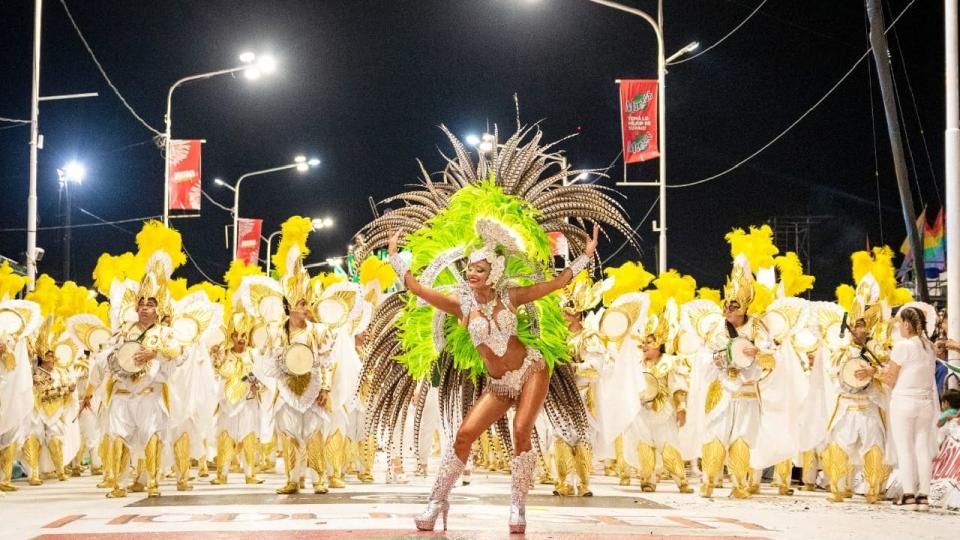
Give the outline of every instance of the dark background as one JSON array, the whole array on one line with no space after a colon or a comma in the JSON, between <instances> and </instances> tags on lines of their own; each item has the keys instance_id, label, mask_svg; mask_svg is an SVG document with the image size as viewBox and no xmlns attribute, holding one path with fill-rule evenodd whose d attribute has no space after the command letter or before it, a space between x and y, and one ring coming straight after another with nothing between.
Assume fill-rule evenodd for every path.
<instances>
[{"instance_id":1,"label":"dark background","mask_svg":"<svg viewBox=\"0 0 960 540\"><path fill-rule=\"evenodd\" d=\"M181 86L174 95L174 138L204 138L203 189L222 203L232 205L232 193L212 183L219 176L231 183L242 173L287 163L298 153L320 157L323 165L305 176L291 171L244 181L240 215L265 218L264 235L274 231L290 215L333 216L337 227L311 234L309 263L343 253L351 235L372 218L366 198L384 199L418 178L417 157L431 170L441 169L447 145L437 126L443 122L461 137L495 123L508 135L514 128L514 92L525 124L540 120L549 140L580 132L563 145L574 167L607 167L620 152L616 78L656 78L655 43L651 29L638 18L580 0L220 1L66 1L108 74L136 111L161 132L167 87L183 76L234 66L241 50L271 51L281 62L277 75L254 82L226 76ZM831 216L813 230L814 298L832 298L835 285L850 280L849 254L870 242L898 248L905 234L879 93L871 56L825 102L777 143L733 172L703 185L668 192L670 266L695 276L701 285L719 287L730 266L724 235L731 227L762 223L773 217L810 214ZM765 144L818 100L869 47L863 2L771 0L735 34L699 58L671 67L667 78L668 184L690 182L722 171ZM39 158L39 225L60 225L56 168L75 158L86 163L88 180L74 190L74 224L95 222L77 207L111 221L161 214L163 160L148 131L125 110L103 80L69 22L59 0L45 0L40 95L98 91L100 98L42 103L40 126L46 142ZM909 146L908 158L917 205L936 213L943 181L943 15L941 2L917 1L888 35ZM0 116L29 119L33 1L9 0L0 3ZM26 226L29 128L0 122L0 253L18 259L25 248ZM667 55L696 39L706 48L724 36L757 6L760 0L667 0L664 17ZM203 217L171 221L183 233L185 246L205 273L219 281L230 261L223 228L231 216L203 200ZM98 254L132 250L139 223L74 229L72 278L87 285ZM62 231L40 231L37 244L47 249L38 271L61 277ZM649 230L656 209L640 227L642 254L625 248L611 263L637 258L654 270L657 235ZM656 188L622 188L635 226L653 204ZM655 162L630 169L631 180L654 180L657 166ZM885 1L887 24L909 0ZM189 263L175 274L199 281L199 270ZM656 1L624 1L656 15ZM610 254L620 242L600 247ZM621 176L619 159L610 174Z\"/></svg>"}]
</instances>

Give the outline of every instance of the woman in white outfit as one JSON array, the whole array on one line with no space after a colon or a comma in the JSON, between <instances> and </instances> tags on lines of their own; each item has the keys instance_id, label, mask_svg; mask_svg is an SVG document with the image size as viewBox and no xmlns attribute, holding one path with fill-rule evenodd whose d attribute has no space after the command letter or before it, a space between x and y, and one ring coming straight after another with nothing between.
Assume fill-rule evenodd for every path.
<instances>
[{"instance_id":1,"label":"woman in white outfit","mask_svg":"<svg viewBox=\"0 0 960 540\"><path fill-rule=\"evenodd\" d=\"M891 429L898 459L899 478L903 487L903 495L894 505L914 507L918 510L926 510L928 506L927 497L930 488L932 461L935 454L935 424L937 417L937 403L934 381L935 363L936 359L933 346L926 334L927 316L920 307L905 307L898 313L899 329L903 339L894 345L889 366L879 377L892 388L889 408Z\"/></svg>"}]
</instances>

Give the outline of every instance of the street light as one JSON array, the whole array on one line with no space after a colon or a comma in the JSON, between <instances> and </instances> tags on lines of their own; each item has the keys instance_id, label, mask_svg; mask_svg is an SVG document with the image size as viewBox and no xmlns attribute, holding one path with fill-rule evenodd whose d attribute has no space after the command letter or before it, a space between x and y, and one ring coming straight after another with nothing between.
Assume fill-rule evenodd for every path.
<instances>
[{"instance_id":1,"label":"street light","mask_svg":"<svg viewBox=\"0 0 960 540\"><path fill-rule=\"evenodd\" d=\"M163 222L165 226L169 224L169 185L168 181L170 162L170 147L172 123L171 109L173 91L182 84L191 81L208 79L214 77L244 71L248 79L258 79L261 75L272 73L276 68L276 62L272 56L266 55L259 58L252 52L243 52L239 58L242 65L235 67L188 76L176 81L168 90L166 113L164 117L165 124L164 143L164 159L165 163L164 180Z\"/></svg>"},{"instance_id":2,"label":"street light","mask_svg":"<svg viewBox=\"0 0 960 540\"><path fill-rule=\"evenodd\" d=\"M316 230L331 228L334 224L334 220L328 216L323 218L314 218L312 221L313 228Z\"/></svg>"},{"instance_id":3,"label":"street light","mask_svg":"<svg viewBox=\"0 0 960 540\"><path fill-rule=\"evenodd\" d=\"M644 182L638 183L623 182L618 185L657 185L659 189L659 223L655 221L653 229L659 233L658 262L658 273L667 271L667 225L666 202L667 179L666 172L666 137L665 78L667 62L675 59L694 50L699 47L699 42L692 42L666 59L664 51L664 42L662 28L662 23L655 20L648 14L641 10L608 0L588 0L590 2L638 16L645 20L653 28L657 40L658 112L659 124L658 135L660 151L659 160L659 181L652 183ZM658 13L662 13L662 5L658 1Z\"/></svg>"},{"instance_id":4,"label":"street light","mask_svg":"<svg viewBox=\"0 0 960 540\"><path fill-rule=\"evenodd\" d=\"M63 192L66 207L64 215L64 229L63 240L64 244L63 263L63 281L67 281L70 279L72 228L72 203L70 183L81 184L85 176L85 167L80 163L75 161L71 161L62 168L57 170L60 188Z\"/></svg>"},{"instance_id":5,"label":"street light","mask_svg":"<svg viewBox=\"0 0 960 540\"><path fill-rule=\"evenodd\" d=\"M247 178L295 168L300 172L306 172L311 167L311 163L315 163L319 165L320 161L315 158L308 160L303 156L297 156L292 163L280 166L246 173L239 177L232 187L219 178L215 179L215 185L226 187L234 193L234 204L232 208L233 220L233 231L232 254L233 258L236 258L238 239L239 203L239 197L241 184L243 180Z\"/></svg>"}]
</instances>

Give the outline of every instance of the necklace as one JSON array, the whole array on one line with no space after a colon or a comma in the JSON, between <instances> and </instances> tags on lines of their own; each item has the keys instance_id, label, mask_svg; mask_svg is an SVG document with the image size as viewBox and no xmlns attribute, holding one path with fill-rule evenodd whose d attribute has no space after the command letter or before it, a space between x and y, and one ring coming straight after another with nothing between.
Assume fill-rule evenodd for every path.
<instances>
[{"instance_id":1,"label":"necklace","mask_svg":"<svg viewBox=\"0 0 960 540\"><path fill-rule=\"evenodd\" d=\"M497 298L495 293L489 301L484 303L479 300L474 293L473 298L474 302L479 311L488 319L492 319L494 311L496 306Z\"/></svg>"}]
</instances>

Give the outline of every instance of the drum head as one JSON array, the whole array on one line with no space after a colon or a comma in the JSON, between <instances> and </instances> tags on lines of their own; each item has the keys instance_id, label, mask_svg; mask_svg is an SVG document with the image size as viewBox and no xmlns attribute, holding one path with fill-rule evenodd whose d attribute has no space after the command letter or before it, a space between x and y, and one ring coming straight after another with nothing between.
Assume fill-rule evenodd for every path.
<instances>
[{"instance_id":1,"label":"drum head","mask_svg":"<svg viewBox=\"0 0 960 540\"><path fill-rule=\"evenodd\" d=\"M642 377L643 385L639 393L639 396L642 402L648 402L654 400L659 393L659 382L653 374L649 372L644 372Z\"/></svg>"},{"instance_id":2,"label":"drum head","mask_svg":"<svg viewBox=\"0 0 960 540\"><path fill-rule=\"evenodd\" d=\"M777 342L781 342L786 338L790 328L789 322L786 316L780 311L772 310L766 312L763 317L763 322L767 329L770 336Z\"/></svg>"},{"instance_id":3,"label":"drum head","mask_svg":"<svg viewBox=\"0 0 960 540\"><path fill-rule=\"evenodd\" d=\"M283 319L285 313L283 305L283 300L278 296L270 295L261 299L258 305L258 310L262 318L268 322L277 322Z\"/></svg>"},{"instance_id":4,"label":"drum head","mask_svg":"<svg viewBox=\"0 0 960 540\"><path fill-rule=\"evenodd\" d=\"M12 310L6 309L4 310L0 310L0 335L12 336L17 334L24 328L25 323L21 315Z\"/></svg>"},{"instance_id":5,"label":"drum head","mask_svg":"<svg viewBox=\"0 0 960 540\"><path fill-rule=\"evenodd\" d=\"M130 341L132 342L126 342L120 346L116 352L117 363L121 369L129 373L138 373L143 369L141 365L138 365L134 357L135 354L142 348L139 343Z\"/></svg>"},{"instance_id":6,"label":"drum head","mask_svg":"<svg viewBox=\"0 0 960 540\"><path fill-rule=\"evenodd\" d=\"M287 371L294 375L302 375L310 372L313 366L314 359L312 350L308 346L301 344L293 344L286 349L284 356L284 360Z\"/></svg>"},{"instance_id":7,"label":"drum head","mask_svg":"<svg viewBox=\"0 0 960 540\"><path fill-rule=\"evenodd\" d=\"M341 299L335 298L328 298L321 301L317 306L317 310L319 321L330 326L340 326L345 322L349 314L347 305Z\"/></svg>"},{"instance_id":8,"label":"drum head","mask_svg":"<svg viewBox=\"0 0 960 540\"><path fill-rule=\"evenodd\" d=\"M199 323L194 319L190 317L182 317L174 320L171 326L174 338L181 343L186 344L193 343L199 334L200 328Z\"/></svg>"},{"instance_id":9,"label":"drum head","mask_svg":"<svg viewBox=\"0 0 960 540\"><path fill-rule=\"evenodd\" d=\"M599 325L600 335L610 340L618 340L624 337L629 331L631 324L629 316L622 311L615 309L606 309L602 316Z\"/></svg>"},{"instance_id":10,"label":"drum head","mask_svg":"<svg viewBox=\"0 0 960 540\"><path fill-rule=\"evenodd\" d=\"M682 355L692 355L697 353L703 344L703 341L696 334L684 331L679 334L677 342L677 352Z\"/></svg>"},{"instance_id":11,"label":"drum head","mask_svg":"<svg viewBox=\"0 0 960 540\"><path fill-rule=\"evenodd\" d=\"M732 340L731 341L728 346L728 354L733 366L740 369L744 369L750 367L754 361L754 357L749 356L744 353L744 349L752 347L754 346L747 338L739 337Z\"/></svg>"},{"instance_id":12,"label":"drum head","mask_svg":"<svg viewBox=\"0 0 960 540\"><path fill-rule=\"evenodd\" d=\"M251 344L256 348L261 348L265 346L269 340L269 331L266 324L259 324L251 331Z\"/></svg>"},{"instance_id":13,"label":"drum head","mask_svg":"<svg viewBox=\"0 0 960 540\"><path fill-rule=\"evenodd\" d=\"M62 367L67 367L71 365L74 359L76 352L75 348L71 343L65 342L61 342L54 347L54 356L55 354L57 364Z\"/></svg>"},{"instance_id":14,"label":"drum head","mask_svg":"<svg viewBox=\"0 0 960 540\"><path fill-rule=\"evenodd\" d=\"M870 384L872 378L860 379L856 376L856 372L861 369L869 368L869 363L859 357L846 360L841 366L840 371L840 379L842 383L851 389L859 390L865 388Z\"/></svg>"},{"instance_id":15,"label":"drum head","mask_svg":"<svg viewBox=\"0 0 960 540\"><path fill-rule=\"evenodd\" d=\"M105 328L100 327L92 330L87 337L87 343L91 349L91 352L99 352L102 348L109 340L111 336L110 332Z\"/></svg>"},{"instance_id":16,"label":"drum head","mask_svg":"<svg viewBox=\"0 0 960 540\"><path fill-rule=\"evenodd\" d=\"M808 329L804 328L797 332L794 336L793 340L795 349L799 352L804 353L810 352L816 349L819 343L819 339L815 333Z\"/></svg>"}]
</instances>

